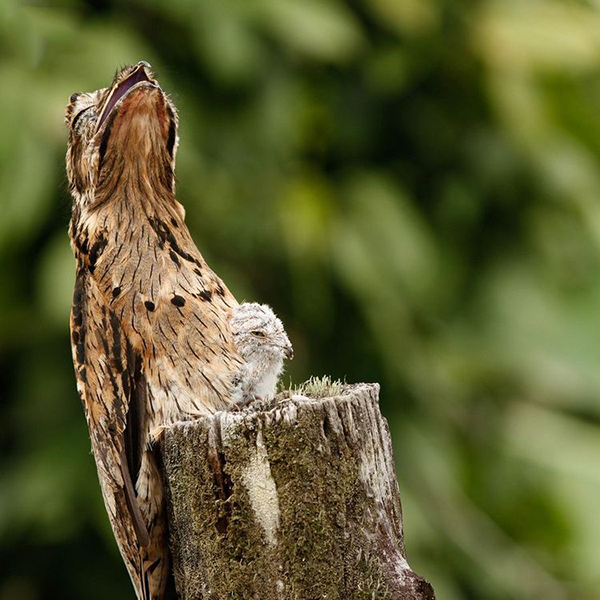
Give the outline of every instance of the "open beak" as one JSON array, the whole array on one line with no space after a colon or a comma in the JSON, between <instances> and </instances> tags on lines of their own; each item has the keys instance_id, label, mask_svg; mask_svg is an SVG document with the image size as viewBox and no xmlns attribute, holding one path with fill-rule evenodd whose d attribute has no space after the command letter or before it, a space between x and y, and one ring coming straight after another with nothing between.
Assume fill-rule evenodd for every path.
<instances>
[{"instance_id":1,"label":"open beak","mask_svg":"<svg viewBox=\"0 0 600 600\"><path fill-rule=\"evenodd\" d=\"M100 130L110 114L117 104L121 100L133 89L140 86L140 84L150 84L151 87L156 87L157 83L154 79L150 70L150 64L145 61L140 61L129 75L117 84L113 86L102 108L96 131Z\"/></svg>"}]
</instances>

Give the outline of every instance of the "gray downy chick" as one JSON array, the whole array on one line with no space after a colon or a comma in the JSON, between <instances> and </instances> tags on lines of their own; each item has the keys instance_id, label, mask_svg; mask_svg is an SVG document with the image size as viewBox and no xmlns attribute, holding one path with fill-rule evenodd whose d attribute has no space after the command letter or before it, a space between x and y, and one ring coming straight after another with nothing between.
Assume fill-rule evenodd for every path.
<instances>
[{"instance_id":1,"label":"gray downy chick","mask_svg":"<svg viewBox=\"0 0 600 600\"><path fill-rule=\"evenodd\" d=\"M275 396L277 384L283 369L284 358L293 359L293 349L282 323L269 306L256 303L243 303L233 309L230 323L234 343L244 362L239 374L235 379L232 397L234 406L241 407L256 399L268 399Z\"/></svg>"}]
</instances>

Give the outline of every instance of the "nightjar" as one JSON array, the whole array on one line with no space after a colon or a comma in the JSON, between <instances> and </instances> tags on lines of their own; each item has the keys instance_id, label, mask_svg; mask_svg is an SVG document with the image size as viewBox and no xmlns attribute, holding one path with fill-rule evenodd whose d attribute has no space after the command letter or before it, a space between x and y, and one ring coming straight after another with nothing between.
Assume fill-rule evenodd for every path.
<instances>
[{"instance_id":1,"label":"nightjar","mask_svg":"<svg viewBox=\"0 0 600 600\"><path fill-rule=\"evenodd\" d=\"M155 443L165 426L226 408L230 404L233 381L244 364L232 339L230 315L238 303L224 284L206 263L192 240L184 221L185 211L175 196L174 164L178 142L178 118L175 106L156 81L148 63L142 62L119 71L109 87L72 95L66 111L68 133L67 172L73 201L70 235L77 266L71 321L72 347L78 390L83 402L104 501L116 539L139 600L159 600L165 597L171 573L162 487Z\"/></svg>"}]
</instances>

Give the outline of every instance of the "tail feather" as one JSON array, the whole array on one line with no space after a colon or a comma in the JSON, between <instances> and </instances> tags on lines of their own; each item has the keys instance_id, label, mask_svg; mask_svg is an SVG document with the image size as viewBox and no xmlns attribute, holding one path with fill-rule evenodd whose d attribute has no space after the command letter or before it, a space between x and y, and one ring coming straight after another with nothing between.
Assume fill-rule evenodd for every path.
<instances>
[{"instance_id":1,"label":"tail feather","mask_svg":"<svg viewBox=\"0 0 600 600\"><path fill-rule=\"evenodd\" d=\"M152 600L151 597L149 587L149 583L148 579L147 574L144 569L144 563L143 558L144 557L140 556L140 563L139 567L140 583L141 600Z\"/></svg>"},{"instance_id":2,"label":"tail feather","mask_svg":"<svg viewBox=\"0 0 600 600\"><path fill-rule=\"evenodd\" d=\"M164 520L161 518L152 529L151 542L150 546L141 550L140 573L140 580L142 583L142 600L165 600L167 585L170 574L170 559L168 551L168 545L167 534Z\"/></svg>"},{"instance_id":3,"label":"tail feather","mask_svg":"<svg viewBox=\"0 0 600 600\"><path fill-rule=\"evenodd\" d=\"M101 486L105 504L117 544L130 576L138 600L166 600L166 592L171 575L167 525L162 498L162 484L159 477L154 477L158 472L150 453L146 453L149 477L144 477L142 489L140 489L140 476L137 483L137 501L139 505L143 522L147 525L147 544L141 545L138 529L133 521L130 507L131 499L127 497L127 490L110 476L102 461L97 461Z\"/></svg>"}]
</instances>

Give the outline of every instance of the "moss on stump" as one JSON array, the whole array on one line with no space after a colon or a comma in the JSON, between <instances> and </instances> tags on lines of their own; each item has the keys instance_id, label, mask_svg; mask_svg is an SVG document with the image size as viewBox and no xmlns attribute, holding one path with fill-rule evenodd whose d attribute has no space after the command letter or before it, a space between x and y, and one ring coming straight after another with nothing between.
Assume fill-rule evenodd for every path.
<instances>
[{"instance_id":1,"label":"moss on stump","mask_svg":"<svg viewBox=\"0 0 600 600\"><path fill-rule=\"evenodd\" d=\"M193 422L178 424L166 431L162 447L164 477L168 491L169 519L176 585L181 600L384 600L427 600L435 598L431 585L410 570L404 552L401 508L388 425L378 409L379 385L373 384L343 385L337 396L313 399L292 392L269 403L258 403L241 412L224 412Z\"/></svg>"}]
</instances>

